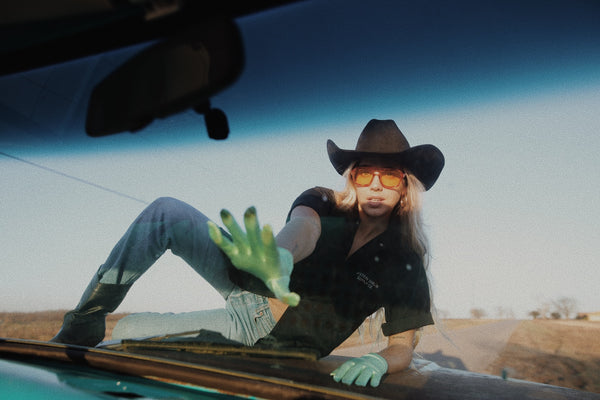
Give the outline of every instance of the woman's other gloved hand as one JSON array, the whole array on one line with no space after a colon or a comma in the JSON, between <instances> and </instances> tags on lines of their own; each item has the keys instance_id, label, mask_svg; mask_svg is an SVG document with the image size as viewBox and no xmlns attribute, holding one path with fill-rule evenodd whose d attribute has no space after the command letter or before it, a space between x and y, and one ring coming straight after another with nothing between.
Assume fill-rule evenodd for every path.
<instances>
[{"instance_id":1,"label":"woman's other gloved hand","mask_svg":"<svg viewBox=\"0 0 600 400\"><path fill-rule=\"evenodd\" d=\"M354 383L358 386L365 386L370 382L371 387L377 387L379 384L383 375L387 372L388 368L387 362L381 355L374 353L370 353L359 358L355 358L346 362L336 369L331 374L336 382L341 382L348 385Z\"/></svg>"},{"instance_id":2,"label":"woman's other gloved hand","mask_svg":"<svg viewBox=\"0 0 600 400\"><path fill-rule=\"evenodd\" d=\"M223 236L217 225L212 222L208 221L209 234L214 243L227 255L235 267L251 274L262 280L278 299L291 306L297 306L301 296L289 290L290 277L293 269L293 255L287 250L277 246L271 227L267 225L261 230L258 221L255 207L249 207L244 214L245 233L240 227L230 213L226 210L221 210L221 217L224 224L232 236L232 241Z\"/></svg>"}]
</instances>

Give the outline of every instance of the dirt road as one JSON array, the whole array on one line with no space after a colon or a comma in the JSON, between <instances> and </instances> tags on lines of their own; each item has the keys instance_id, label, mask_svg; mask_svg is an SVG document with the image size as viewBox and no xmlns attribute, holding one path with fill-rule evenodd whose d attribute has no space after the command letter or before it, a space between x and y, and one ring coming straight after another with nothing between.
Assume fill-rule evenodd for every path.
<instances>
[{"instance_id":1,"label":"dirt road","mask_svg":"<svg viewBox=\"0 0 600 400\"><path fill-rule=\"evenodd\" d=\"M489 365L495 360L506 345L510 337L521 321L513 320L502 320L446 332L452 343L438 333L423 336L416 350L425 359L436 362L439 366L467 370L473 372L484 373Z\"/></svg>"},{"instance_id":2,"label":"dirt road","mask_svg":"<svg viewBox=\"0 0 600 400\"><path fill-rule=\"evenodd\" d=\"M482 373L486 372L486 368L496 359L506 344L511 335L520 322L515 320L503 320L447 331L446 335L450 338L451 342L438 333L423 335L415 351L423 358L436 363L440 366ZM366 353L378 351L385 347L385 343L373 343L365 345L336 350L334 354L356 357Z\"/></svg>"}]
</instances>

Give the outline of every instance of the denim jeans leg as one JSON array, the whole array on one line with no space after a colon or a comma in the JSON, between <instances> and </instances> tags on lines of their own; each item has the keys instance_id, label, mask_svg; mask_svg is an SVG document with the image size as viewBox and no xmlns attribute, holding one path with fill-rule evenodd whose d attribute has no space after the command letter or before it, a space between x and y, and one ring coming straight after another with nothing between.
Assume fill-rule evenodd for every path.
<instances>
[{"instance_id":1,"label":"denim jeans leg","mask_svg":"<svg viewBox=\"0 0 600 400\"><path fill-rule=\"evenodd\" d=\"M159 198L146 208L138 217L113 249L106 261L98 271L101 283L124 284L132 284L155 263L158 258L168 249L185 261L209 283L226 299L236 285L230 281L228 274L229 261L209 237L207 225L208 218L198 210L181 201L171 198Z\"/></svg>"},{"instance_id":2,"label":"denim jeans leg","mask_svg":"<svg viewBox=\"0 0 600 400\"><path fill-rule=\"evenodd\" d=\"M112 332L112 339L120 340L130 338L142 338L197 331L201 329L205 329L221 333L224 337L229 338L231 334L233 323L231 315L224 309L212 309L199 311L179 313L160 313L148 312L131 314L118 321Z\"/></svg>"},{"instance_id":3,"label":"denim jeans leg","mask_svg":"<svg viewBox=\"0 0 600 400\"><path fill-rule=\"evenodd\" d=\"M225 308L234 323L231 330L229 338L237 341L249 346L253 345L256 341L270 333L276 322L269 306L268 300L266 297L242 290L243 289L236 289L229 295Z\"/></svg>"},{"instance_id":4,"label":"denim jeans leg","mask_svg":"<svg viewBox=\"0 0 600 400\"><path fill-rule=\"evenodd\" d=\"M112 339L140 338L196 331L203 329L218 332L228 339L236 341L248 346L252 345L259 339L267 335L275 325L275 321L270 309L267 298L236 288L227 299L226 307L222 309L206 310L182 313L138 313L129 315L118 321L112 333Z\"/></svg>"},{"instance_id":5,"label":"denim jeans leg","mask_svg":"<svg viewBox=\"0 0 600 400\"><path fill-rule=\"evenodd\" d=\"M133 284L168 249L185 261L220 293L227 302L226 309L175 314L144 313L127 316L114 328L113 338L122 338L145 337L203 329L209 329L220 333L227 338L251 345L261 337L269 333L274 325L274 320L265 297L244 291L231 281L228 274L229 260L212 241L208 234L207 217L196 209L181 201L171 198L159 198L146 208L137 218L114 248L106 261L98 271L102 283Z\"/></svg>"}]
</instances>

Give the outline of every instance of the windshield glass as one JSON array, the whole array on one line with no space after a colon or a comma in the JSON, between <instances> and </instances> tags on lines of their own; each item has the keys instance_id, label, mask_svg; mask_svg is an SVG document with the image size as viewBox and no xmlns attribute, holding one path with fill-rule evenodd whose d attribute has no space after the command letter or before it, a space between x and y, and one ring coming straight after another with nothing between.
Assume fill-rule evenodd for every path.
<instances>
[{"instance_id":1,"label":"windshield glass","mask_svg":"<svg viewBox=\"0 0 600 400\"><path fill-rule=\"evenodd\" d=\"M86 137L84 126L91 90L105 75L149 44L139 45L0 78L0 217L1 225L0 336L49 341L60 330L65 312L75 308L94 276L106 284L128 284L120 302L110 307L105 340L110 340L114 326L125 315L144 312L176 314L225 309L225 287L208 283L176 250L147 255L157 261L143 273L103 269L119 241L144 209L160 198L185 202L225 229L220 212L226 208L242 227L246 208L255 206L260 224L270 224L276 234L283 229L294 201L306 190L317 186L342 192L347 182L332 165L327 146L329 138L342 150L354 150L369 120L394 120L412 147L431 143L444 154L443 171L423 196L423 225L429 244L425 263L436 324L415 324L422 338L416 349L423 359L448 367L600 392L598 330L597 268L600 206L600 162L596 153L600 145L600 42L597 5L586 1L522 2L302 2L236 19L244 44L245 64L239 80L211 98L211 105L226 112L230 136L221 142L208 138L203 116L191 109L153 122L143 130L97 138ZM354 333L333 353L353 357L386 349L388 335L360 331ZM500 334L499 344L483 360L472 357L482 349L470 346L486 334L483 327ZM371 326L396 317L395 311L382 316L364 305ZM462 350L433 341L439 329ZM122 335L135 337L155 335L151 332L124 327ZM356 273L364 289L374 285L370 278ZM303 299L303 289L292 282L291 288ZM544 360L548 375L535 368ZM368 198L368 207L385 200Z\"/></svg>"}]
</instances>

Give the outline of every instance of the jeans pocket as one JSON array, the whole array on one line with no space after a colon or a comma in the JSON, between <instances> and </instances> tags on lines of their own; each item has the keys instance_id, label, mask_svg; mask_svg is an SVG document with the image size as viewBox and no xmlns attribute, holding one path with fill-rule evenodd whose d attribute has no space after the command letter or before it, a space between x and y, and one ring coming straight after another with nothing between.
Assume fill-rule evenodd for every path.
<instances>
[{"instance_id":1,"label":"jeans pocket","mask_svg":"<svg viewBox=\"0 0 600 400\"><path fill-rule=\"evenodd\" d=\"M254 316L254 320L256 328L256 332L260 338L265 336L270 333L274 326L275 322L268 303L257 307Z\"/></svg>"}]
</instances>

